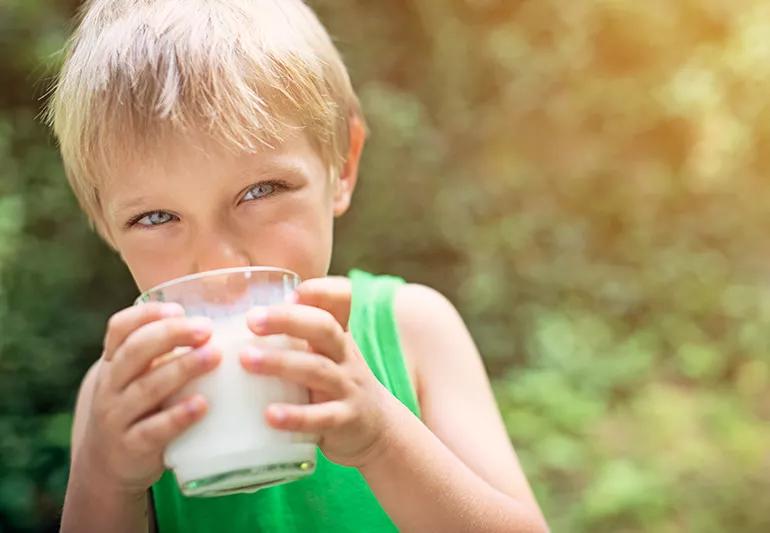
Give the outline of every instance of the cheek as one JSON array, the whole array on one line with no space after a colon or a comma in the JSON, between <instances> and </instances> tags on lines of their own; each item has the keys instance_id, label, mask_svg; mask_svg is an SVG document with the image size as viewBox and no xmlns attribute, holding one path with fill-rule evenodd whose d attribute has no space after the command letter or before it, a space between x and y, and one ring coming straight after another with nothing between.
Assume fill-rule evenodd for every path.
<instances>
[{"instance_id":1,"label":"cheek","mask_svg":"<svg viewBox=\"0 0 770 533\"><path fill-rule=\"evenodd\" d=\"M280 216L275 216L252 224L248 236L250 255L257 264L287 268L298 273L303 280L327 275L331 258L333 221L331 211L316 203L303 205L299 203L292 206L284 206Z\"/></svg>"},{"instance_id":2,"label":"cheek","mask_svg":"<svg viewBox=\"0 0 770 533\"><path fill-rule=\"evenodd\" d=\"M138 289L142 291L169 280L190 273L187 266L187 259L170 246L155 246L139 245L132 243L121 248L121 258L128 268Z\"/></svg>"}]
</instances>

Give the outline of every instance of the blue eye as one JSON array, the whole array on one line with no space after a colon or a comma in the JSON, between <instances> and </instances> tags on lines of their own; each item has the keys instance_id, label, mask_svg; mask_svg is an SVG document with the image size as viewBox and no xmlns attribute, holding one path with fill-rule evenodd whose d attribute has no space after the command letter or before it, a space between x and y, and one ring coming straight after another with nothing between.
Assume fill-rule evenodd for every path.
<instances>
[{"instance_id":1,"label":"blue eye","mask_svg":"<svg viewBox=\"0 0 770 533\"><path fill-rule=\"evenodd\" d=\"M174 218L174 216L167 212L163 211L153 211L151 212L143 213L134 218L129 224L130 226L137 225L147 228L164 224L168 222Z\"/></svg>"},{"instance_id":2,"label":"blue eye","mask_svg":"<svg viewBox=\"0 0 770 533\"><path fill-rule=\"evenodd\" d=\"M135 216L125 224L126 228L137 226L143 229L150 229L157 226L161 226L178 218L171 213L161 210L148 211ZM282 181L266 181L253 185L243 196L241 201L247 201L256 200L274 195L278 192L291 189L289 185Z\"/></svg>"},{"instance_id":3,"label":"blue eye","mask_svg":"<svg viewBox=\"0 0 770 533\"><path fill-rule=\"evenodd\" d=\"M271 195L278 188L276 183L270 182L263 182L255 185L247 191L242 200L249 200L261 198ZM248 196L251 195L251 198Z\"/></svg>"}]
</instances>

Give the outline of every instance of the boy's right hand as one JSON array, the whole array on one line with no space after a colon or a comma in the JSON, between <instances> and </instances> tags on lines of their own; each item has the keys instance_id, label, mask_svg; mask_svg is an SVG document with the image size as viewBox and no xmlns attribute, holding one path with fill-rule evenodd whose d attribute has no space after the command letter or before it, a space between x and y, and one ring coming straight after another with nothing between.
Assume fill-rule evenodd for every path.
<instances>
[{"instance_id":1,"label":"boy's right hand","mask_svg":"<svg viewBox=\"0 0 770 533\"><path fill-rule=\"evenodd\" d=\"M205 414L207 401L199 394L163 408L164 402L192 379L216 367L222 357L213 347L204 346L211 336L211 322L203 317L185 317L183 308L177 304L153 302L127 308L116 313L109 320L104 342L104 351L99 362L82 442L79 447L77 461L88 469L90 477L96 476L112 489L131 494L144 493L163 473L163 449L176 437ZM153 361L180 346L191 346L193 350L181 356L171 358L158 365L153 365Z\"/></svg>"}]
</instances>

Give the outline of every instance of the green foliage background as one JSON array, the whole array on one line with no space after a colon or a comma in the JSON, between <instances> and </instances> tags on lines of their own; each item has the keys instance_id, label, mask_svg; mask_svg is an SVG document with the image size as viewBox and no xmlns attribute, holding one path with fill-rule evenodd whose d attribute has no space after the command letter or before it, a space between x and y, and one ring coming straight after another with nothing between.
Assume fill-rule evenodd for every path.
<instances>
[{"instance_id":1,"label":"green foliage background","mask_svg":"<svg viewBox=\"0 0 770 533\"><path fill-rule=\"evenodd\" d=\"M396 274L436 287L451 298L466 319L484 355L509 432L554 531L762 531L770 531L770 392L768 251L770 131L770 6L763 0L368 0L313 0L348 62L372 131L352 212L338 226L334 269L340 273L352 266ZM135 290L123 264L89 230L66 185L54 144L36 117L77 1L0 0L0 347L0 531L55 531L67 476L70 415L80 378L99 352L106 317L130 303Z\"/></svg>"}]
</instances>

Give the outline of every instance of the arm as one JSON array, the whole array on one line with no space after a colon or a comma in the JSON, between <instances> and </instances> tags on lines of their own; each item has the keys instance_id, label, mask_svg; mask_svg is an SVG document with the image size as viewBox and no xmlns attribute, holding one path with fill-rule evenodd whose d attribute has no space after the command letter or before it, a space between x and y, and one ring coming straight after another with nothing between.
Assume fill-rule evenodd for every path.
<instances>
[{"instance_id":1,"label":"arm","mask_svg":"<svg viewBox=\"0 0 770 533\"><path fill-rule=\"evenodd\" d=\"M102 478L99 471L88 467L88 461L83 460L84 451L82 444L86 430L86 416L90 411L99 360L88 371L81 385L75 408L71 441L71 468L65 496L61 527L62 532L110 531L116 533L120 531L133 532L147 531L147 511L145 498L127 496L124 492L115 489L114 484ZM121 524L120 528L116 528L114 524ZM100 510L95 514L94 509Z\"/></svg>"},{"instance_id":2,"label":"arm","mask_svg":"<svg viewBox=\"0 0 770 533\"><path fill-rule=\"evenodd\" d=\"M184 310L176 304L150 303L123 309L109 319L102 356L87 373L79 392L73 423L71 467L62 516L61 532L88 532L135 533L148 531L148 507L147 490L163 472L162 453L168 443L206 414L206 399L198 395L166 405L167 399L192 379L215 368L221 358L216 348L204 346L210 336L210 323L204 319L183 317ZM177 346L191 346L192 350L158 365L152 364Z\"/></svg>"},{"instance_id":3,"label":"arm","mask_svg":"<svg viewBox=\"0 0 770 533\"><path fill-rule=\"evenodd\" d=\"M435 291L410 285L397 293L396 316L406 354L417 363L419 391L425 424L414 416L375 378L346 328L351 301L350 282L344 278L322 278L305 281L297 290L296 304L253 309L246 322L257 335L284 334L307 341L308 351L244 349L240 360L248 371L292 381L311 389L311 402L307 406L288 403L271 404L263 413L268 423L276 429L319 434L321 451L333 462L358 468L400 531L547 531L547 527L518 464L503 427L478 353L456 310Z\"/></svg>"},{"instance_id":4,"label":"arm","mask_svg":"<svg viewBox=\"0 0 770 533\"><path fill-rule=\"evenodd\" d=\"M402 531L546 531L547 526L511 447L478 352L462 320L449 302L436 292L421 286L409 285L400 289L395 301L395 314L406 357L416 362L423 422L419 420L398 401L387 403L388 440L375 457L368 461L361 471L383 507ZM410 497L403 498L406 487Z\"/></svg>"}]
</instances>

